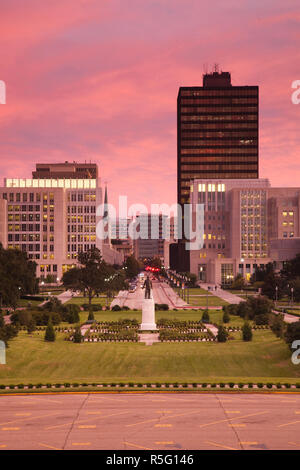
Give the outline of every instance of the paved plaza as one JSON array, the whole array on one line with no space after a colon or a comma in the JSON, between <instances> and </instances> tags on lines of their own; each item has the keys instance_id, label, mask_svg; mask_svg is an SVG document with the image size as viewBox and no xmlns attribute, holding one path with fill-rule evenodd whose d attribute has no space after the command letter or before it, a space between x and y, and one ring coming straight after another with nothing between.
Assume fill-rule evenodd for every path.
<instances>
[{"instance_id":1,"label":"paved plaza","mask_svg":"<svg viewBox=\"0 0 300 470\"><path fill-rule=\"evenodd\" d=\"M261 394L207 393L126 393L118 394L104 393L94 394L90 393L11 396L0 396L0 450L28 449L65 450L83 449L126 450L130 451L139 450L237 450L300 449L300 394L292 393Z\"/></svg>"}]
</instances>

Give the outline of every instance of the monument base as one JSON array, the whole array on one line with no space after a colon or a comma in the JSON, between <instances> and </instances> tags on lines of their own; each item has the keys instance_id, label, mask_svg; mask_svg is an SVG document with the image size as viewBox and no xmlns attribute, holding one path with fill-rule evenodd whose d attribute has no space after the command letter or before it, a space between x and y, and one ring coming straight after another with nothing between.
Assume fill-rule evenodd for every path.
<instances>
[{"instance_id":1,"label":"monument base","mask_svg":"<svg viewBox=\"0 0 300 470\"><path fill-rule=\"evenodd\" d=\"M153 298L149 298L151 299L143 299L142 306L142 322L140 326L141 331L142 330L157 330L156 324L155 321L155 306Z\"/></svg>"}]
</instances>

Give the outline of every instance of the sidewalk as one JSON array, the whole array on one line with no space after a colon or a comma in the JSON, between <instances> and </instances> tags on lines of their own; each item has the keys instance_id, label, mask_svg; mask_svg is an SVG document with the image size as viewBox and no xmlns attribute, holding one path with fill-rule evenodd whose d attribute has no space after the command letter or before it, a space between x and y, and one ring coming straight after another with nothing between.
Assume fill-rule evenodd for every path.
<instances>
[{"instance_id":1,"label":"sidewalk","mask_svg":"<svg viewBox=\"0 0 300 470\"><path fill-rule=\"evenodd\" d=\"M212 295L219 297L224 300L230 303L231 304L238 304L244 300L240 298L240 297L227 291L222 289L219 286L215 291L215 286L210 284L202 283L201 284L201 288L207 290L212 293ZM211 287L210 288L210 289L207 288Z\"/></svg>"}]
</instances>

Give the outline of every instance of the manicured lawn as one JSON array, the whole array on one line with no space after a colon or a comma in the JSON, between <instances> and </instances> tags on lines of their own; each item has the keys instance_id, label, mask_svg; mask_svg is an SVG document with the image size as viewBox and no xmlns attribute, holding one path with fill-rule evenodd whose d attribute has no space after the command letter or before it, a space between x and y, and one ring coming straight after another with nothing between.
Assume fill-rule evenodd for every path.
<instances>
[{"instance_id":1,"label":"manicured lawn","mask_svg":"<svg viewBox=\"0 0 300 470\"><path fill-rule=\"evenodd\" d=\"M58 295L64 292L65 290L66 289L61 289L55 288L57 289L53 288L54 289L49 288L49 289L44 290L46 289L41 290L40 288L40 294L44 296L48 296L50 291L50 295L54 296Z\"/></svg>"},{"instance_id":2,"label":"manicured lawn","mask_svg":"<svg viewBox=\"0 0 300 470\"><path fill-rule=\"evenodd\" d=\"M295 310L291 309L286 309L286 313L296 315L294 316L299 316L300 318L300 309Z\"/></svg>"},{"instance_id":3,"label":"manicured lawn","mask_svg":"<svg viewBox=\"0 0 300 470\"><path fill-rule=\"evenodd\" d=\"M201 288L189 288L188 290L190 295L206 295L208 291L208 295L212 295L211 292Z\"/></svg>"},{"instance_id":4,"label":"manicured lawn","mask_svg":"<svg viewBox=\"0 0 300 470\"><path fill-rule=\"evenodd\" d=\"M140 323L142 320L142 315L141 311L136 311L131 310L127 311L120 311L122 312L114 311L104 311L94 312L94 316L96 321L117 321L120 319L137 319ZM174 311L170 310L168 311L156 311L155 316L156 320L161 318L172 319L184 320L188 321L189 320L200 321L202 317L203 311L196 311L182 310ZM88 316L88 312L80 312L80 321L82 322L87 320Z\"/></svg>"},{"instance_id":5,"label":"manicured lawn","mask_svg":"<svg viewBox=\"0 0 300 470\"><path fill-rule=\"evenodd\" d=\"M69 301L65 303L68 304L68 303L80 305L89 303L89 301L87 297L75 297L75 296L69 300ZM106 296L102 296L100 297L94 297L92 300L92 304L100 304L103 306L105 306L107 302ZM108 304L109 306L112 300L113 299L108 299Z\"/></svg>"},{"instance_id":6,"label":"manicured lawn","mask_svg":"<svg viewBox=\"0 0 300 470\"><path fill-rule=\"evenodd\" d=\"M41 304L41 303L45 301L42 299L38 300L34 300L20 299L18 302L18 307L28 307L28 304L31 304L32 307L35 307Z\"/></svg>"},{"instance_id":7,"label":"manicured lawn","mask_svg":"<svg viewBox=\"0 0 300 470\"><path fill-rule=\"evenodd\" d=\"M152 346L146 346L141 343L89 343L75 344L64 340L64 334L58 334L56 342L47 344L43 339L44 332L36 332L31 336L24 332L10 342L10 346L7 352L7 365L0 365L0 383L5 384L31 383L82 382L87 381L91 382L132 381L141 382L154 381L184 382L207 381L253 381L283 381L299 378L300 374L299 366L292 364L290 352L286 344L270 331L254 331L253 342L242 342L239 333L235 335L236 339L223 343L157 343Z\"/></svg>"},{"instance_id":8,"label":"manicured lawn","mask_svg":"<svg viewBox=\"0 0 300 470\"><path fill-rule=\"evenodd\" d=\"M201 306L206 306L208 303L208 306L221 306L226 305L229 303L219 297L217 297L212 295L207 297L206 296L202 297L192 296L189 297L189 303L190 305Z\"/></svg>"},{"instance_id":9,"label":"manicured lawn","mask_svg":"<svg viewBox=\"0 0 300 470\"><path fill-rule=\"evenodd\" d=\"M219 324L223 323L222 320L224 311L220 310L209 310L209 314L211 323L215 323ZM244 319L238 316L232 315L230 315L230 319L229 323L223 324L226 326L243 326L244 322ZM254 323L251 320L250 323Z\"/></svg>"}]
</instances>

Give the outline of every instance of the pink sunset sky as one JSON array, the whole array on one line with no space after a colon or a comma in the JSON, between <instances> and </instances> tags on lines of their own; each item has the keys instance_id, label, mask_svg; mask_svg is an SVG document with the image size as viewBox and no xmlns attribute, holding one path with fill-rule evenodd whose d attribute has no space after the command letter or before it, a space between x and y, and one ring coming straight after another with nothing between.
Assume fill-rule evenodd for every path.
<instances>
[{"instance_id":1,"label":"pink sunset sky","mask_svg":"<svg viewBox=\"0 0 300 470\"><path fill-rule=\"evenodd\" d=\"M222 70L231 72L233 85L260 85L260 177L268 177L275 186L300 186L300 105L291 104L292 82L300 78L300 0L207 0L52 0L48 2L37 0L0 0L0 79L7 84L7 105L0 105L0 177L29 177L36 162L92 161L98 163L102 180L108 182L110 203L117 203L118 195L128 195L129 203L176 203L176 100L179 86L201 86L205 63L210 70L216 62Z\"/></svg>"}]
</instances>

